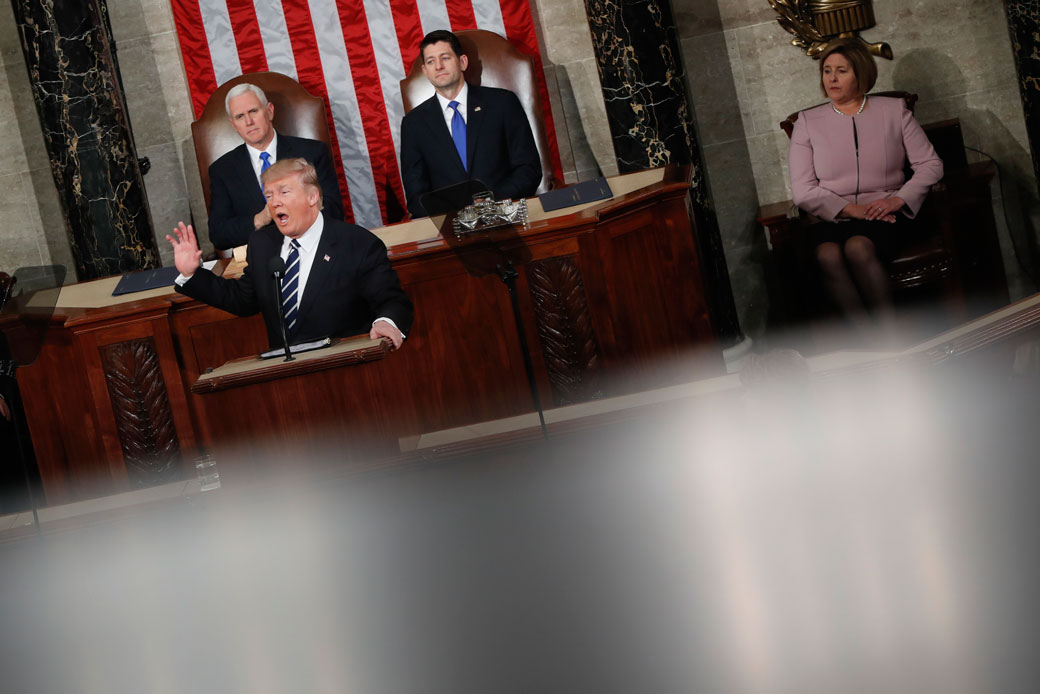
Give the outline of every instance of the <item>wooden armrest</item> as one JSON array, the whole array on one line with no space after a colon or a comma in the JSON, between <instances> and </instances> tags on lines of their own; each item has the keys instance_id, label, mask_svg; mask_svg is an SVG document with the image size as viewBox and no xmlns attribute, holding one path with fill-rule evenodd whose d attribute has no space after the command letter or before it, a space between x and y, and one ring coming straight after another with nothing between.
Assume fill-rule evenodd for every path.
<instances>
[{"instance_id":1,"label":"wooden armrest","mask_svg":"<svg viewBox=\"0 0 1040 694\"><path fill-rule=\"evenodd\" d=\"M791 200L773 203L760 206L758 210L757 219L758 223L764 226L770 226L784 222L784 221L796 218L800 211L796 208Z\"/></svg>"},{"instance_id":2,"label":"wooden armrest","mask_svg":"<svg viewBox=\"0 0 1040 694\"><path fill-rule=\"evenodd\" d=\"M772 252L790 246L799 233L800 229L807 224L818 220L795 206L791 200L759 206L757 221L762 227L766 237L767 248Z\"/></svg>"}]
</instances>

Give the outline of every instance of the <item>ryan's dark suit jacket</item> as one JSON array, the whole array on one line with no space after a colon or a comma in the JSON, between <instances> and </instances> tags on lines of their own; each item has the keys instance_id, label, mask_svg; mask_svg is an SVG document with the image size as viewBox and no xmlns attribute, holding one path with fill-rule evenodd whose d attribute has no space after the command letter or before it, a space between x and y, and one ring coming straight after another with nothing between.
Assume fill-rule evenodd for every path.
<instances>
[{"instance_id":1,"label":"ryan's dark suit jacket","mask_svg":"<svg viewBox=\"0 0 1040 694\"><path fill-rule=\"evenodd\" d=\"M408 208L413 217L427 216L420 202L421 194L472 178L479 179L490 187L497 199L529 197L535 193L542 176L540 159L528 120L516 95L507 90L469 85L467 111L467 149L468 171L464 169L441 110L436 95L418 105L403 118L401 134L401 166Z\"/></svg>"},{"instance_id":2,"label":"ryan's dark suit jacket","mask_svg":"<svg viewBox=\"0 0 1040 694\"><path fill-rule=\"evenodd\" d=\"M263 194L258 184L247 147L243 143L215 161L209 168L211 196L210 201L209 230L210 240L216 248L225 249L247 244L254 229L253 217L266 205ZM344 214L337 177L328 148L323 142L280 134L277 138L276 160L301 156L315 166L323 196L323 210L327 218L343 220Z\"/></svg>"},{"instance_id":3,"label":"ryan's dark suit jacket","mask_svg":"<svg viewBox=\"0 0 1040 694\"><path fill-rule=\"evenodd\" d=\"M323 230L299 308L297 328L290 341L300 342L327 336L346 336L369 332L373 319L380 317L390 318L404 334L409 332L413 315L411 302L403 290L387 256L386 247L374 234L358 226L326 217ZM255 231L250 237L247 248L248 267L238 280L223 279L201 268L177 291L236 315L247 316L262 312L271 348L281 347L278 307L280 295L267 271L270 259L280 254L283 236L273 224Z\"/></svg>"}]
</instances>

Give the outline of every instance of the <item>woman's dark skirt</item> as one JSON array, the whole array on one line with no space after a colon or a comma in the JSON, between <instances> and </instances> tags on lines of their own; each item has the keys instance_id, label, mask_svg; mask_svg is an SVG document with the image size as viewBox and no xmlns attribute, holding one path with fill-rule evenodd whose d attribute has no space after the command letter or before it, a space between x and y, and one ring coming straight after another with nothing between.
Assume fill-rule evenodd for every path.
<instances>
[{"instance_id":1,"label":"woman's dark skirt","mask_svg":"<svg viewBox=\"0 0 1040 694\"><path fill-rule=\"evenodd\" d=\"M825 242L833 242L841 246L849 239L857 235L867 237L874 243L878 257L883 262L887 262L899 254L901 250L926 238L929 232L915 219L911 219L902 214L896 213L896 222L892 223L877 221L853 219L839 222L820 222L809 226L806 230L808 240L813 248Z\"/></svg>"}]
</instances>

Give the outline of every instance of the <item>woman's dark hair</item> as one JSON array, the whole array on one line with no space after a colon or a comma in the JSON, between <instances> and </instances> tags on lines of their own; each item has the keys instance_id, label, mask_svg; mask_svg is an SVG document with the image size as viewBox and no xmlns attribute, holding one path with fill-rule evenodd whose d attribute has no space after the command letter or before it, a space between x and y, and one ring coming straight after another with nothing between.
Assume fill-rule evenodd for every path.
<instances>
[{"instance_id":1,"label":"woman's dark hair","mask_svg":"<svg viewBox=\"0 0 1040 694\"><path fill-rule=\"evenodd\" d=\"M840 39L835 41L818 56L820 79L820 85L825 97L828 93L823 83L823 77L824 63L830 55L839 54L845 57L850 64L857 81L857 85L864 94L870 91L876 83L878 72L876 64L873 57L860 40Z\"/></svg>"}]
</instances>

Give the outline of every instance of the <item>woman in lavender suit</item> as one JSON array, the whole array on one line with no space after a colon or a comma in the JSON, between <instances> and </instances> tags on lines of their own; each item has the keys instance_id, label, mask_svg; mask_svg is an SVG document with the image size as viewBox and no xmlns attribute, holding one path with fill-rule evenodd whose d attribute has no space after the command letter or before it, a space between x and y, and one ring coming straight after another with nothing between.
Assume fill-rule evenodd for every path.
<instances>
[{"instance_id":1,"label":"woman in lavender suit","mask_svg":"<svg viewBox=\"0 0 1040 694\"><path fill-rule=\"evenodd\" d=\"M878 77L873 58L860 42L852 40L838 42L820 56L821 87L831 102L802 112L795 123L788 157L793 199L797 206L824 221L809 227L826 289L837 305L853 318L864 318L866 308L876 309L880 317L888 318L891 290L882 262L914 232L914 220L930 187L943 177L943 165L925 134L901 98L866 96ZM914 174L906 181L903 168L908 160Z\"/></svg>"}]
</instances>

